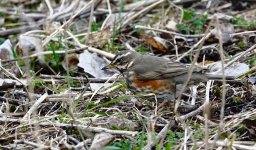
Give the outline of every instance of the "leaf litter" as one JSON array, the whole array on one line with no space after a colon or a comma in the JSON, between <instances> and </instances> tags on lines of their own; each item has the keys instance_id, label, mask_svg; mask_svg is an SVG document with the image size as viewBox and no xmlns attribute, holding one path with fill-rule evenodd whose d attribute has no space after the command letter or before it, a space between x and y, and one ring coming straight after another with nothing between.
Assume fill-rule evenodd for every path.
<instances>
[{"instance_id":1,"label":"leaf litter","mask_svg":"<svg viewBox=\"0 0 256 150\"><path fill-rule=\"evenodd\" d=\"M97 0L85 1L41 1L37 0L33 1L2 0L0 4L1 8L0 47L0 128L0 149L150 149L246 149L256 149L255 137L256 99L255 77L256 27L255 16L256 3L252 1L168 1L164 0L120 1ZM209 73L219 76L219 80L202 83L185 88L179 100L173 101L150 101L143 93L135 94L130 91L125 82L124 77L114 70L105 71L100 69L109 63L116 52L128 49L135 50L144 54L156 55L172 61L178 61L189 64L195 63ZM233 77L223 81L223 72L226 77ZM175 107L178 101L179 106L176 112Z\"/></svg>"}]
</instances>

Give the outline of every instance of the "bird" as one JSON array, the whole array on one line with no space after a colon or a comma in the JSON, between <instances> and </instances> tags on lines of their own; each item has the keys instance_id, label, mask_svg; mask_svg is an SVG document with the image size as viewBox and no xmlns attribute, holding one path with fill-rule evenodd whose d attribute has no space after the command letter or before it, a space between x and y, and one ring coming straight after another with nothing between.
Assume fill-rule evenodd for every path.
<instances>
[{"instance_id":1,"label":"bird","mask_svg":"<svg viewBox=\"0 0 256 150\"><path fill-rule=\"evenodd\" d=\"M155 56L151 55L144 55L137 52L129 50L119 51L108 65L102 68L103 70L108 69L117 69L123 76L130 90L135 93L153 93L160 99L166 99L164 98L172 99L176 99L176 85L180 84L184 84L188 77L188 73L191 65L190 64L186 64L179 62L171 61L162 57ZM208 77L203 68L199 67L195 67L193 71L190 79L190 83L199 82L204 82L208 80L210 76Z\"/></svg>"}]
</instances>

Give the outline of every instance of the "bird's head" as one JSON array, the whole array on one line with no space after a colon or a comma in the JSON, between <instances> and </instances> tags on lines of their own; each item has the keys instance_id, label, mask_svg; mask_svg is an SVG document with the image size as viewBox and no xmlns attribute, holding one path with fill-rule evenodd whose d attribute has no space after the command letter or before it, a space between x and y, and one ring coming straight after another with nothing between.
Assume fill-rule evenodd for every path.
<instances>
[{"instance_id":1,"label":"bird's head","mask_svg":"<svg viewBox=\"0 0 256 150\"><path fill-rule=\"evenodd\" d=\"M117 53L109 65L108 65L101 69L110 69L115 68L122 72L126 70L133 65L134 60L140 55L140 54L134 51L126 50L128 51L121 51Z\"/></svg>"}]
</instances>

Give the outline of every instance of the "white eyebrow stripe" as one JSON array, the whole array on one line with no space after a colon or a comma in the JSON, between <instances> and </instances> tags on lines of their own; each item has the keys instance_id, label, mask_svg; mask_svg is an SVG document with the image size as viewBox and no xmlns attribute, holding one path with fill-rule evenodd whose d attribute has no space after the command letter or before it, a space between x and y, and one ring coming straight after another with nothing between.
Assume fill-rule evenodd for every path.
<instances>
[{"instance_id":1,"label":"white eyebrow stripe","mask_svg":"<svg viewBox=\"0 0 256 150\"><path fill-rule=\"evenodd\" d=\"M127 56L131 54L131 52L127 52L126 54L120 56L124 56L123 57Z\"/></svg>"},{"instance_id":2,"label":"white eyebrow stripe","mask_svg":"<svg viewBox=\"0 0 256 150\"><path fill-rule=\"evenodd\" d=\"M116 60L120 59L121 58L125 57L131 54L131 52L127 52L126 54L120 55L114 60L113 59L113 63L117 61Z\"/></svg>"}]
</instances>

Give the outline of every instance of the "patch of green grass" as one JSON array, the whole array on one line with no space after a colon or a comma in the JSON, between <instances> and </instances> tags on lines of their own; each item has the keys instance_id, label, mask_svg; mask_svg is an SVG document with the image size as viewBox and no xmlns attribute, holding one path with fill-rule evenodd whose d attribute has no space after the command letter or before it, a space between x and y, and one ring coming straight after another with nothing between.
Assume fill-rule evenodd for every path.
<instances>
[{"instance_id":1,"label":"patch of green grass","mask_svg":"<svg viewBox=\"0 0 256 150\"><path fill-rule=\"evenodd\" d=\"M13 17L5 17L4 25L7 25L12 24L11 28L12 27L13 28L17 28L21 26L20 24L17 24L17 18Z\"/></svg>"},{"instance_id":2,"label":"patch of green grass","mask_svg":"<svg viewBox=\"0 0 256 150\"><path fill-rule=\"evenodd\" d=\"M241 41L237 43L237 46L240 48L244 48L245 46L245 42Z\"/></svg>"},{"instance_id":3,"label":"patch of green grass","mask_svg":"<svg viewBox=\"0 0 256 150\"><path fill-rule=\"evenodd\" d=\"M19 131L22 132L26 132L29 128L29 126L27 125L22 125L22 126Z\"/></svg>"},{"instance_id":4,"label":"patch of green grass","mask_svg":"<svg viewBox=\"0 0 256 150\"><path fill-rule=\"evenodd\" d=\"M202 31L207 19L207 15L200 15L196 14L195 10L190 9L186 9L184 10L183 19L183 23L181 24L177 24L176 27L181 33L188 34L197 34L202 33Z\"/></svg>"},{"instance_id":5,"label":"patch of green grass","mask_svg":"<svg viewBox=\"0 0 256 150\"><path fill-rule=\"evenodd\" d=\"M87 109L91 109L97 106L96 105L94 102L87 101L89 102L85 102L84 104L86 108Z\"/></svg>"},{"instance_id":6,"label":"patch of green grass","mask_svg":"<svg viewBox=\"0 0 256 150\"><path fill-rule=\"evenodd\" d=\"M106 51L115 52L126 48L125 47L125 46L120 43L117 42L118 36L120 32L120 29L118 27L119 25L120 24L115 21L113 25L115 26L113 26L113 30L111 36L111 37L108 43L105 44L104 49L108 50Z\"/></svg>"},{"instance_id":7,"label":"patch of green grass","mask_svg":"<svg viewBox=\"0 0 256 150\"><path fill-rule=\"evenodd\" d=\"M68 82L71 87L80 87L83 85L81 83L76 81L77 80L68 79L70 78L65 78L65 81L67 84ZM74 76L74 73L70 71L69 77L70 76Z\"/></svg>"},{"instance_id":8,"label":"patch of green grass","mask_svg":"<svg viewBox=\"0 0 256 150\"><path fill-rule=\"evenodd\" d=\"M94 109L109 105L110 104L118 102L124 100L135 97L134 95L127 95L129 96L124 96L112 99L112 100L105 102L94 107L89 110L94 110Z\"/></svg>"},{"instance_id":9,"label":"patch of green grass","mask_svg":"<svg viewBox=\"0 0 256 150\"><path fill-rule=\"evenodd\" d=\"M233 103L238 104L242 103L243 101L240 97L234 96L236 97L232 97L232 101Z\"/></svg>"},{"instance_id":10,"label":"patch of green grass","mask_svg":"<svg viewBox=\"0 0 256 150\"><path fill-rule=\"evenodd\" d=\"M118 141L112 143L112 147L113 146L123 149L121 150L130 150L132 147L132 142L130 140L126 139Z\"/></svg>"},{"instance_id":11,"label":"patch of green grass","mask_svg":"<svg viewBox=\"0 0 256 150\"><path fill-rule=\"evenodd\" d=\"M145 132L141 132L137 134L137 138L136 143L134 143L130 140L128 139L124 139L112 142L110 145L105 147L106 148L100 149L103 150L141 150L147 143L147 136Z\"/></svg>"},{"instance_id":12,"label":"patch of green grass","mask_svg":"<svg viewBox=\"0 0 256 150\"><path fill-rule=\"evenodd\" d=\"M125 11L124 10L125 5L125 1L123 0L119 0L118 5L118 10L121 12Z\"/></svg>"},{"instance_id":13,"label":"patch of green grass","mask_svg":"<svg viewBox=\"0 0 256 150\"><path fill-rule=\"evenodd\" d=\"M123 91L123 89L128 89L127 85L124 81L120 81L120 82L112 84L111 87L111 88L114 87L116 88L111 89L113 90L109 92L111 93L115 93L121 91Z\"/></svg>"},{"instance_id":14,"label":"patch of green grass","mask_svg":"<svg viewBox=\"0 0 256 150\"><path fill-rule=\"evenodd\" d=\"M167 132L166 140L166 144L164 145L162 146L164 147L158 147L158 149L164 150L168 150L172 149L175 145L179 144L181 138L182 139L184 136L184 132L182 131L171 131L171 130Z\"/></svg>"},{"instance_id":15,"label":"patch of green grass","mask_svg":"<svg viewBox=\"0 0 256 150\"><path fill-rule=\"evenodd\" d=\"M168 141L164 148L164 150L170 150L176 143L177 145L177 138L175 137L175 133L171 131L170 131L168 132L167 133L167 139Z\"/></svg>"},{"instance_id":16,"label":"patch of green grass","mask_svg":"<svg viewBox=\"0 0 256 150\"><path fill-rule=\"evenodd\" d=\"M10 15L4 12L1 12L0 15L0 17L5 18L6 18Z\"/></svg>"},{"instance_id":17,"label":"patch of green grass","mask_svg":"<svg viewBox=\"0 0 256 150\"><path fill-rule=\"evenodd\" d=\"M137 149L142 149L147 143L147 137L146 133L142 131L143 132L138 133L137 138L136 142L137 140L136 146L137 144Z\"/></svg>"},{"instance_id":18,"label":"patch of green grass","mask_svg":"<svg viewBox=\"0 0 256 150\"><path fill-rule=\"evenodd\" d=\"M91 111L101 107L106 106L111 104L116 103L120 101L126 100L131 98L138 97L143 97L146 95L144 94L138 94L134 95L129 95L115 98L108 101L100 104L88 110Z\"/></svg>"},{"instance_id":19,"label":"patch of green grass","mask_svg":"<svg viewBox=\"0 0 256 150\"><path fill-rule=\"evenodd\" d=\"M256 21L252 22L249 21L244 18L239 17L235 17L231 19L230 22L232 24L236 27L243 29L246 29L251 30L256 29Z\"/></svg>"},{"instance_id":20,"label":"patch of green grass","mask_svg":"<svg viewBox=\"0 0 256 150\"><path fill-rule=\"evenodd\" d=\"M140 46L136 48L136 51L142 53L143 54L149 51L150 50L146 47L144 46Z\"/></svg>"},{"instance_id":21,"label":"patch of green grass","mask_svg":"<svg viewBox=\"0 0 256 150\"><path fill-rule=\"evenodd\" d=\"M115 146L106 146L106 147L99 149L102 150L125 150L125 149Z\"/></svg>"},{"instance_id":22,"label":"patch of green grass","mask_svg":"<svg viewBox=\"0 0 256 150\"><path fill-rule=\"evenodd\" d=\"M184 132L175 132L176 137L175 135L175 137L179 139L184 137Z\"/></svg>"},{"instance_id":23,"label":"patch of green grass","mask_svg":"<svg viewBox=\"0 0 256 150\"><path fill-rule=\"evenodd\" d=\"M223 139L228 138L231 133L230 131L224 131L226 132L222 132L220 135L220 139Z\"/></svg>"},{"instance_id":24,"label":"patch of green grass","mask_svg":"<svg viewBox=\"0 0 256 150\"><path fill-rule=\"evenodd\" d=\"M0 45L4 43L5 39L0 37Z\"/></svg>"},{"instance_id":25,"label":"patch of green grass","mask_svg":"<svg viewBox=\"0 0 256 150\"><path fill-rule=\"evenodd\" d=\"M117 49L115 45L117 45L111 41L112 42L109 42L104 45L104 49L106 49L106 51L115 52L117 51Z\"/></svg>"},{"instance_id":26,"label":"patch of green grass","mask_svg":"<svg viewBox=\"0 0 256 150\"><path fill-rule=\"evenodd\" d=\"M140 34L144 32L144 30L140 28L136 28L135 29L136 25L140 25L138 24L131 24L132 29L135 33L136 34Z\"/></svg>"},{"instance_id":27,"label":"patch of green grass","mask_svg":"<svg viewBox=\"0 0 256 150\"><path fill-rule=\"evenodd\" d=\"M245 62L251 66L256 66L256 54L254 54L250 59Z\"/></svg>"},{"instance_id":28,"label":"patch of green grass","mask_svg":"<svg viewBox=\"0 0 256 150\"><path fill-rule=\"evenodd\" d=\"M12 55L14 59L18 59L18 55L15 49L13 48L15 47L11 47ZM25 61L22 59L21 59L17 60L17 61L20 67L25 65ZM32 58L32 60L33 60L33 59ZM32 62L32 64L33 64L33 63Z\"/></svg>"},{"instance_id":29,"label":"patch of green grass","mask_svg":"<svg viewBox=\"0 0 256 150\"><path fill-rule=\"evenodd\" d=\"M213 92L215 96L220 97L222 96L222 88L218 86L216 86L213 88Z\"/></svg>"},{"instance_id":30,"label":"patch of green grass","mask_svg":"<svg viewBox=\"0 0 256 150\"><path fill-rule=\"evenodd\" d=\"M44 82L45 83L42 79L38 78L34 78L32 81L32 86L33 88L37 88L43 86Z\"/></svg>"},{"instance_id":31,"label":"patch of green grass","mask_svg":"<svg viewBox=\"0 0 256 150\"><path fill-rule=\"evenodd\" d=\"M127 139L124 139L112 142L110 145L102 149L107 150L108 150L112 148L114 149L121 150L140 150L144 148L142 147L145 147L147 143L147 133L146 133L143 131L141 131L141 132L137 134L137 138L136 138L135 142L133 142ZM159 144L157 144L155 149L160 150L168 150L172 149L175 145L179 144L180 140L180 139L184 137L184 132L177 131L171 131L171 130L167 132L166 141L164 145L162 146ZM153 133L153 137L155 136L156 138L156 134L154 133ZM196 132L195 134L197 134Z\"/></svg>"},{"instance_id":32,"label":"patch of green grass","mask_svg":"<svg viewBox=\"0 0 256 150\"><path fill-rule=\"evenodd\" d=\"M238 137L238 138L242 135L240 134L245 134L243 133L248 132L248 128L243 124L240 124L238 129L236 133L235 131L236 137ZM256 123L256 122L255 121L255 123Z\"/></svg>"},{"instance_id":33,"label":"patch of green grass","mask_svg":"<svg viewBox=\"0 0 256 150\"><path fill-rule=\"evenodd\" d=\"M61 55L56 53L56 51L61 50L63 50L62 37L59 37L58 40L58 42L50 41L49 48L51 52L52 50L53 54L51 55L46 55L45 57L45 61L48 62L49 62L50 66L54 68L55 69L59 69L59 68L61 64L60 61L61 63L60 59L61 61Z\"/></svg>"},{"instance_id":34,"label":"patch of green grass","mask_svg":"<svg viewBox=\"0 0 256 150\"><path fill-rule=\"evenodd\" d=\"M69 114L68 116L67 112L65 108L66 105L63 101L61 105L62 106L61 109L61 113L59 117L60 122L63 123L71 123L70 119L69 118Z\"/></svg>"},{"instance_id":35,"label":"patch of green grass","mask_svg":"<svg viewBox=\"0 0 256 150\"><path fill-rule=\"evenodd\" d=\"M31 83L33 88L36 89L47 89L53 91L55 93L59 93L63 91L67 88L67 84L59 85L57 84L45 83L42 79L38 78L33 78L32 83Z\"/></svg>"},{"instance_id":36,"label":"patch of green grass","mask_svg":"<svg viewBox=\"0 0 256 150\"><path fill-rule=\"evenodd\" d=\"M91 32L95 32L99 30L101 27L101 25L95 22L92 22L91 27Z\"/></svg>"},{"instance_id":37,"label":"patch of green grass","mask_svg":"<svg viewBox=\"0 0 256 150\"><path fill-rule=\"evenodd\" d=\"M204 139L204 132L203 131L199 129L200 130L196 130L193 135L196 140L200 141Z\"/></svg>"},{"instance_id":38,"label":"patch of green grass","mask_svg":"<svg viewBox=\"0 0 256 150\"><path fill-rule=\"evenodd\" d=\"M12 46L11 50L14 58L17 59L17 57L18 57L16 52L14 48Z\"/></svg>"},{"instance_id":39,"label":"patch of green grass","mask_svg":"<svg viewBox=\"0 0 256 150\"><path fill-rule=\"evenodd\" d=\"M14 112L16 109L17 108L16 105L10 104L9 110L10 112Z\"/></svg>"}]
</instances>

